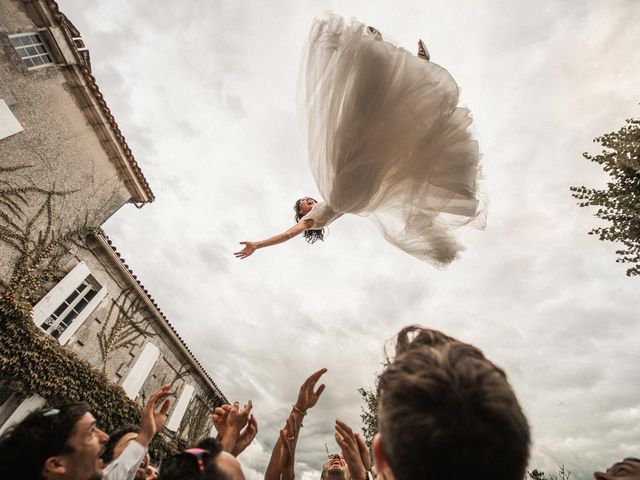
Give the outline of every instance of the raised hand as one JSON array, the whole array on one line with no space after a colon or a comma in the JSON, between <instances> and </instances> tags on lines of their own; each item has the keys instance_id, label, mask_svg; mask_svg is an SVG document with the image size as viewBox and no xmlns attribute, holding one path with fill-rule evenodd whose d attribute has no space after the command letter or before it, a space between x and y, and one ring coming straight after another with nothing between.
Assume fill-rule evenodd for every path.
<instances>
[{"instance_id":1,"label":"raised hand","mask_svg":"<svg viewBox=\"0 0 640 480\"><path fill-rule=\"evenodd\" d=\"M241 409L238 402L235 402L228 411L223 434L221 441L224 450L231 453L233 450L236 443L239 439L242 429L247 425L252 407L252 403L250 399L246 405Z\"/></svg>"},{"instance_id":2,"label":"raised hand","mask_svg":"<svg viewBox=\"0 0 640 480\"><path fill-rule=\"evenodd\" d=\"M353 480L367 480L367 471L371 469L371 463L369 451L364 441L359 434L355 433L347 424L339 420L336 420L336 429L335 438L342 451L343 456L348 466L349 471Z\"/></svg>"},{"instance_id":3,"label":"raised hand","mask_svg":"<svg viewBox=\"0 0 640 480\"><path fill-rule=\"evenodd\" d=\"M248 421L247 426L243 429L238 438L232 450L232 455L237 456L246 449L248 445L252 442L256 435L258 431L258 425L255 416L251 414Z\"/></svg>"},{"instance_id":4,"label":"raised hand","mask_svg":"<svg viewBox=\"0 0 640 480\"><path fill-rule=\"evenodd\" d=\"M153 438L162 428L166 421L168 412L171 405L171 400L167 396L172 394L170 391L170 385L165 384L153 393L149 398L142 411L140 430L136 439L143 446L148 447Z\"/></svg>"},{"instance_id":5,"label":"raised hand","mask_svg":"<svg viewBox=\"0 0 640 480\"><path fill-rule=\"evenodd\" d=\"M320 396L325 389L325 385L321 384L316 391L315 387L321 376L328 371L326 368L322 368L307 378L301 386L298 397L295 404L295 408L299 410L301 413L305 414L307 410L315 406Z\"/></svg>"},{"instance_id":6,"label":"raised hand","mask_svg":"<svg viewBox=\"0 0 640 480\"><path fill-rule=\"evenodd\" d=\"M245 246L243 249L239 251L234 253L235 257L238 258L243 259L248 257L254 253L257 248L257 244L255 242L243 241L238 243Z\"/></svg>"},{"instance_id":7,"label":"raised hand","mask_svg":"<svg viewBox=\"0 0 640 480\"><path fill-rule=\"evenodd\" d=\"M252 402L250 399L243 407L238 409L238 412L235 418L235 425L238 429L239 432L247 425L252 407ZM239 407L238 401L237 403Z\"/></svg>"},{"instance_id":8,"label":"raised hand","mask_svg":"<svg viewBox=\"0 0 640 480\"><path fill-rule=\"evenodd\" d=\"M280 430L280 443L279 468L281 480L294 480L294 462L296 439L298 428L296 417L296 415L292 412L287 421L285 428Z\"/></svg>"},{"instance_id":9,"label":"raised hand","mask_svg":"<svg viewBox=\"0 0 640 480\"><path fill-rule=\"evenodd\" d=\"M361 434L356 432L354 434L358 443L359 453L360 451L360 456L364 466L367 471L371 471L372 466L371 459L371 455L370 450L366 443L362 437Z\"/></svg>"},{"instance_id":10,"label":"raised hand","mask_svg":"<svg viewBox=\"0 0 640 480\"><path fill-rule=\"evenodd\" d=\"M211 416L211 420L218 434L217 438L220 440L224 434L226 430L226 424L229 411L231 409L231 405L225 404L220 407L216 407L213 414Z\"/></svg>"}]
</instances>

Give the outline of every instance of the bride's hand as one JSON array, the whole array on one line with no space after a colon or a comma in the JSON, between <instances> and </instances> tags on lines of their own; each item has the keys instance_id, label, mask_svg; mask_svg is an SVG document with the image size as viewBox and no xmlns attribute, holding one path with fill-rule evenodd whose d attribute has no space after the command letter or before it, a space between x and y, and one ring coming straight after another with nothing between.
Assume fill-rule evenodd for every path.
<instances>
[{"instance_id":1,"label":"bride's hand","mask_svg":"<svg viewBox=\"0 0 640 480\"><path fill-rule=\"evenodd\" d=\"M239 243L246 246L240 251L234 253L235 257L238 258L243 259L249 256L254 253L257 248L257 244L255 242L250 242L244 241Z\"/></svg>"}]
</instances>

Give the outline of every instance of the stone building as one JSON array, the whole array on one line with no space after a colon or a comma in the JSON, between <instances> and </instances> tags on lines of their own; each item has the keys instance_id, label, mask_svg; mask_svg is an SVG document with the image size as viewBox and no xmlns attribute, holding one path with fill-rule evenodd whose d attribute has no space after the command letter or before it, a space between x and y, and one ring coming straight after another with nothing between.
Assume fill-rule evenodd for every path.
<instances>
[{"instance_id":1,"label":"stone building","mask_svg":"<svg viewBox=\"0 0 640 480\"><path fill-rule=\"evenodd\" d=\"M78 234L78 241L68 242L69 248L55 265L58 269L54 281L48 281L45 295L33 302L32 319L41 330L106 374L111 381L121 386L130 399L143 403L150 393L163 383L172 383L177 394L165 431L166 435L194 439L209 433L208 414L213 407L226 402L226 398L99 227L127 202L140 206L153 201L154 196L103 97L91 72L89 53L78 31L52 0L0 0L0 292L14 281L22 260L40 246ZM46 399L36 394L26 395L13 385L0 379L0 431L46 403Z\"/></svg>"}]
</instances>

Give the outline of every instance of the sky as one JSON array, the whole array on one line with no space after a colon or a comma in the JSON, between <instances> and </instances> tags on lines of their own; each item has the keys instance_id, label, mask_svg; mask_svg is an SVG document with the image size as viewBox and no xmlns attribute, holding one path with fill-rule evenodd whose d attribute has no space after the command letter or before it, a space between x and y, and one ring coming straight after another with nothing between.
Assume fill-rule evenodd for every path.
<instances>
[{"instance_id":1,"label":"sky","mask_svg":"<svg viewBox=\"0 0 640 480\"><path fill-rule=\"evenodd\" d=\"M158 200L139 210L129 204L104 224L106 232L228 398L253 401L260 430L255 443L240 457L249 479L261 478L273 445L304 377L325 366L326 393L306 418L297 453L296 475L305 480L317 479L327 449L336 452L332 422L339 417L358 429L361 400L356 388L371 386L384 358L383 345L406 324L422 324L479 346L491 360L505 369L529 419L534 441L530 467L553 471L563 463L579 480L625 456L640 455L640 374L636 361L639 341L637 279L625 277L625 266L614 262L616 247L586 234L600 224L592 209L579 208L568 190L571 185L603 186L606 174L582 157L583 151L600 151L592 138L620 128L626 118L640 116L640 3L634 0L582 1L473 0L349 1L165 0L59 0L60 7L78 28L90 50L93 73ZM387 244L368 218L346 215L331 225L325 242L309 245L299 238L258 252L242 262L233 257L240 240L261 240L291 226L295 199L318 194L308 164L302 125L295 112L300 56L312 21L328 10L375 26L397 44L415 52L418 37L426 42L433 61L447 68L461 87L461 104L471 109L483 159L484 189L489 199L487 229L465 231L460 238L467 248L459 260L440 271Z\"/></svg>"}]
</instances>

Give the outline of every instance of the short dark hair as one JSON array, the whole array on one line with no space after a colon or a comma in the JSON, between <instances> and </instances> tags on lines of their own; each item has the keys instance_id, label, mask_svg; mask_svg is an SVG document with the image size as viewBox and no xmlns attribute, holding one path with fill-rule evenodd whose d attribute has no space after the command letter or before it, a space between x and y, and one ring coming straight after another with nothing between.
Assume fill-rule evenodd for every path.
<instances>
[{"instance_id":1,"label":"short dark hair","mask_svg":"<svg viewBox=\"0 0 640 480\"><path fill-rule=\"evenodd\" d=\"M86 402L75 402L61 405L54 409L40 409L31 413L18 424L8 429L0 438L0 470L3 474L3 478L19 478L27 480L40 480L42 476L42 469L46 460L54 456L69 454L74 451L68 441L73 434L77 423L91 409Z\"/></svg>"},{"instance_id":2,"label":"short dark hair","mask_svg":"<svg viewBox=\"0 0 640 480\"><path fill-rule=\"evenodd\" d=\"M460 342L437 331L412 326L404 329L398 334L395 357L380 377L378 414L382 445L396 480L407 480L417 478L447 478L451 480L521 480L524 476L529 453L530 439L528 423L503 371L492 363L474 346Z\"/></svg>"},{"instance_id":3,"label":"short dark hair","mask_svg":"<svg viewBox=\"0 0 640 480\"><path fill-rule=\"evenodd\" d=\"M123 436L129 433L139 432L139 426L132 424L128 424L121 427L114 432L110 434L109 439L104 446L104 450L101 456L102 461L104 462L105 466L113 461L114 450L116 445Z\"/></svg>"},{"instance_id":4,"label":"short dark hair","mask_svg":"<svg viewBox=\"0 0 640 480\"><path fill-rule=\"evenodd\" d=\"M324 236L325 230L323 227L322 229L318 229L304 230L303 235L304 239L309 243L312 244L319 240L324 241ZM316 200L310 197L306 197L297 200L294 206L295 216L295 221L298 222L303 218L303 216L300 211L300 205L302 201L306 198L310 199L317 203L319 203Z\"/></svg>"},{"instance_id":5,"label":"short dark hair","mask_svg":"<svg viewBox=\"0 0 640 480\"><path fill-rule=\"evenodd\" d=\"M201 458L204 465L204 470L200 469L197 456L186 451L181 452L163 460L161 464L158 480L228 480L228 476L216 465L215 460L218 455L223 451L222 444L214 438L206 438L197 443L196 447L205 451Z\"/></svg>"}]
</instances>

